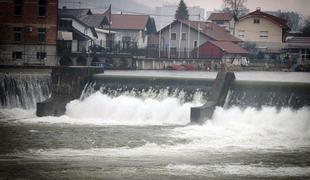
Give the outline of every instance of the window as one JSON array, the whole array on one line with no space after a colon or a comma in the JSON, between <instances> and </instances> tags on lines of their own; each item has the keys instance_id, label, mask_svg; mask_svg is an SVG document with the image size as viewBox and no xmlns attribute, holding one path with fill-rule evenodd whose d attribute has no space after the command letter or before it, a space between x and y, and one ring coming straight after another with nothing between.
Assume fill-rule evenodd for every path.
<instances>
[{"instance_id":1,"label":"window","mask_svg":"<svg viewBox=\"0 0 310 180\"><path fill-rule=\"evenodd\" d=\"M45 43L46 41L46 29L44 28L38 28L38 41L41 43Z\"/></svg>"},{"instance_id":2,"label":"window","mask_svg":"<svg viewBox=\"0 0 310 180\"><path fill-rule=\"evenodd\" d=\"M239 30L238 33L238 37L240 38L244 38L245 34L245 31L243 30Z\"/></svg>"},{"instance_id":3,"label":"window","mask_svg":"<svg viewBox=\"0 0 310 180\"><path fill-rule=\"evenodd\" d=\"M71 28L72 26L72 21L70 20L60 20L59 23L59 28Z\"/></svg>"},{"instance_id":4,"label":"window","mask_svg":"<svg viewBox=\"0 0 310 180\"><path fill-rule=\"evenodd\" d=\"M37 52L37 56L36 54L37 60L42 60L46 58L46 52Z\"/></svg>"},{"instance_id":5,"label":"window","mask_svg":"<svg viewBox=\"0 0 310 180\"><path fill-rule=\"evenodd\" d=\"M216 21L216 24L221 25L225 24L224 23L224 21Z\"/></svg>"},{"instance_id":6,"label":"window","mask_svg":"<svg viewBox=\"0 0 310 180\"><path fill-rule=\"evenodd\" d=\"M22 28L18 27L15 27L14 30L14 42L21 42L22 34Z\"/></svg>"},{"instance_id":7,"label":"window","mask_svg":"<svg viewBox=\"0 0 310 180\"><path fill-rule=\"evenodd\" d=\"M194 41L194 48L197 48L198 46L198 42L196 41Z\"/></svg>"},{"instance_id":8,"label":"window","mask_svg":"<svg viewBox=\"0 0 310 180\"><path fill-rule=\"evenodd\" d=\"M260 31L260 37L263 38L268 38L268 31Z\"/></svg>"},{"instance_id":9,"label":"window","mask_svg":"<svg viewBox=\"0 0 310 180\"><path fill-rule=\"evenodd\" d=\"M22 52L19 52L16 51L12 52L12 59L22 59Z\"/></svg>"},{"instance_id":10,"label":"window","mask_svg":"<svg viewBox=\"0 0 310 180\"><path fill-rule=\"evenodd\" d=\"M171 33L171 40L176 40L176 33Z\"/></svg>"},{"instance_id":11,"label":"window","mask_svg":"<svg viewBox=\"0 0 310 180\"><path fill-rule=\"evenodd\" d=\"M46 15L46 0L39 0L39 16L41 17L45 17Z\"/></svg>"},{"instance_id":12,"label":"window","mask_svg":"<svg viewBox=\"0 0 310 180\"><path fill-rule=\"evenodd\" d=\"M187 33L182 33L181 40L186 40L187 38Z\"/></svg>"},{"instance_id":13,"label":"window","mask_svg":"<svg viewBox=\"0 0 310 180\"><path fill-rule=\"evenodd\" d=\"M19 16L23 15L22 14L22 4L23 4L22 0L14 0L14 15Z\"/></svg>"},{"instance_id":14,"label":"window","mask_svg":"<svg viewBox=\"0 0 310 180\"><path fill-rule=\"evenodd\" d=\"M256 17L255 16L253 23L256 24L260 24L260 19Z\"/></svg>"}]
</instances>

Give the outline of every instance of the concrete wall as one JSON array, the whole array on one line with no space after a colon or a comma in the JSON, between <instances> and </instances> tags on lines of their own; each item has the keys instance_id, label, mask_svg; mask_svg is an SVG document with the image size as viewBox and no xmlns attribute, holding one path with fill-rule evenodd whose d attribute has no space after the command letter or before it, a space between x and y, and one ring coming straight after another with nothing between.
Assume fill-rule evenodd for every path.
<instances>
[{"instance_id":1,"label":"concrete wall","mask_svg":"<svg viewBox=\"0 0 310 180\"><path fill-rule=\"evenodd\" d=\"M54 67L51 74L52 82L52 93L51 98L43 102L37 103L37 110L36 114L39 116L59 116L65 114L65 107L67 103L74 99L79 98L84 87L94 74L99 73L103 73L103 69L95 67Z\"/></svg>"},{"instance_id":2,"label":"concrete wall","mask_svg":"<svg viewBox=\"0 0 310 180\"><path fill-rule=\"evenodd\" d=\"M175 64L179 65L184 64L197 64L200 69L203 70L204 70L207 60L205 59L198 59L200 60L194 59L135 59L134 62L136 69L141 70L161 70L165 69L169 66Z\"/></svg>"}]
</instances>

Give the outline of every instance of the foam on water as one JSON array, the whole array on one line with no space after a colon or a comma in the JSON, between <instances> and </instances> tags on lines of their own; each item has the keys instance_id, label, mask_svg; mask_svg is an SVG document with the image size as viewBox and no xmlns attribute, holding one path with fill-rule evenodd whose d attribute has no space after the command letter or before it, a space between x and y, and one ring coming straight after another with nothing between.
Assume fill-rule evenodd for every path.
<instances>
[{"instance_id":1,"label":"foam on water","mask_svg":"<svg viewBox=\"0 0 310 180\"><path fill-rule=\"evenodd\" d=\"M193 139L192 143L198 146L202 146L207 149L210 148L221 149L226 147L232 150L236 147L238 149L242 148L247 149L292 149L306 147L310 147L310 111L309 106L296 111L289 108L285 108L278 110L272 107L264 107L260 110L252 108L247 108L243 110L237 107L234 107L226 110L218 107L215 111L213 119L208 121L202 126L189 126L175 129L174 136L180 138Z\"/></svg>"},{"instance_id":2,"label":"foam on water","mask_svg":"<svg viewBox=\"0 0 310 180\"><path fill-rule=\"evenodd\" d=\"M264 150L271 151L286 150L310 147L310 107L305 107L298 110L293 110L289 108L283 108L279 110L272 107L264 107L259 110L252 108L241 109L237 107L226 109L218 107L215 111L213 118L209 120L203 125L190 125L183 127L173 128L170 133L164 135L173 140L177 139L185 140L186 143L179 143L163 145L158 145L151 142L151 149L149 143L137 148L104 149L98 150L107 154L119 153L132 154L144 152L151 155L155 152L158 154L172 154L179 151L183 152L216 151L249 151ZM99 126L112 125L148 126L155 125L187 125L190 121L190 107L197 106L201 104L200 102L181 103L178 98L172 97L168 97L161 99L141 98L123 95L112 97L97 92L82 100L74 100L67 105L66 115L59 117L49 117L22 119L18 122L31 123L62 123L82 125L101 125ZM92 154L92 150L86 150L86 154Z\"/></svg>"},{"instance_id":3,"label":"foam on water","mask_svg":"<svg viewBox=\"0 0 310 180\"><path fill-rule=\"evenodd\" d=\"M183 175L200 174L208 176L213 173L220 173L226 175L250 176L267 177L281 177L304 176L310 176L310 167L295 167L297 166L289 167L271 167L263 166L260 164L243 165L239 164L235 164L207 165L200 165L180 164L170 164L165 168L171 173L169 174Z\"/></svg>"},{"instance_id":4,"label":"foam on water","mask_svg":"<svg viewBox=\"0 0 310 180\"><path fill-rule=\"evenodd\" d=\"M78 124L83 125L87 124L94 125L132 125L136 126L155 125L184 125L190 123L190 107L202 105L202 103L198 101L193 102L183 103L176 97L167 97L162 99L146 98L141 98L124 95L113 97L96 92L83 100L74 100L67 104L66 109L66 114L61 117L46 117L23 120L21 122L38 123L36 122L51 123L59 123Z\"/></svg>"},{"instance_id":5,"label":"foam on water","mask_svg":"<svg viewBox=\"0 0 310 180\"><path fill-rule=\"evenodd\" d=\"M10 109L4 108L5 109L0 109L0 121L4 121L19 120L27 118L36 118L35 114L35 110L33 109L28 109L14 108Z\"/></svg>"}]
</instances>

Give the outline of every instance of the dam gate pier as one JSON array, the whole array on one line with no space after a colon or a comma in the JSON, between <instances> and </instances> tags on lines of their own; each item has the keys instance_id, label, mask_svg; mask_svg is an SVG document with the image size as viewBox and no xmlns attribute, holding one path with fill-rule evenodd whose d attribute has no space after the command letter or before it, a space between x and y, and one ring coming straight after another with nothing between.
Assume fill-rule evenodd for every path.
<instances>
[{"instance_id":1,"label":"dam gate pier","mask_svg":"<svg viewBox=\"0 0 310 180\"><path fill-rule=\"evenodd\" d=\"M82 92L84 87L94 74L98 73L102 73L104 72L103 68L95 67L54 67L51 72L52 88L51 97L45 101L37 103L36 115L40 117L45 116L62 116L65 112L65 108L66 104L72 100L79 98Z\"/></svg>"}]
</instances>

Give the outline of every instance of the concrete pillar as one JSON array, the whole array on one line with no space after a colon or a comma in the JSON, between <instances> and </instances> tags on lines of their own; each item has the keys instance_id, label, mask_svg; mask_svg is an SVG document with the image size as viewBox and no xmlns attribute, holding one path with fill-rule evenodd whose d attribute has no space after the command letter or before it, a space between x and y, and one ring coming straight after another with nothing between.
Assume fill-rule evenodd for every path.
<instances>
[{"instance_id":1,"label":"concrete pillar","mask_svg":"<svg viewBox=\"0 0 310 180\"><path fill-rule=\"evenodd\" d=\"M65 114L65 107L67 103L74 99L79 98L83 89L85 85L95 73L104 73L103 68L97 67L54 67L51 74L52 82L52 93L51 98L43 102L37 103L37 110L36 112L37 116L59 116Z\"/></svg>"},{"instance_id":2,"label":"concrete pillar","mask_svg":"<svg viewBox=\"0 0 310 180\"><path fill-rule=\"evenodd\" d=\"M227 94L232 83L235 79L235 76L233 72L218 72L216 79L208 96L207 103L200 107L195 107L191 108L191 122L194 123L198 123L202 124L205 120L210 119L212 116L216 106L220 106L223 107Z\"/></svg>"}]
</instances>

